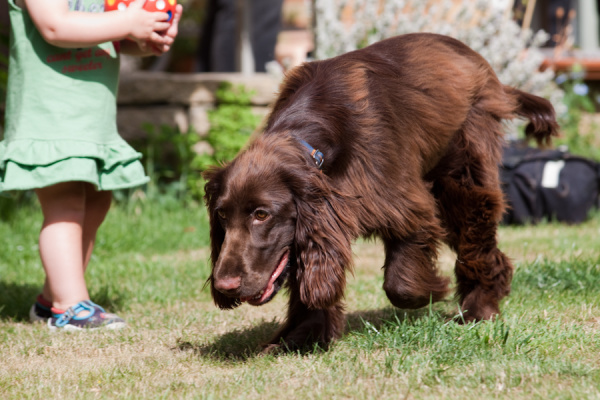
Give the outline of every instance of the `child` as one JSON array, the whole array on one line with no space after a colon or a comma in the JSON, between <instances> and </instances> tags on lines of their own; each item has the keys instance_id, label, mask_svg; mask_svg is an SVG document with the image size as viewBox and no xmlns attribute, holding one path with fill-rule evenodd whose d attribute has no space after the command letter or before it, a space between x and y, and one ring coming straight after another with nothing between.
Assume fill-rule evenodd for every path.
<instances>
[{"instance_id":1,"label":"child","mask_svg":"<svg viewBox=\"0 0 600 400\"><path fill-rule=\"evenodd\" d=\"M46 277L43 290L30 312L31 320L46 320L51 329L78 330L88 328L122 328L126 322L90 301L84 276L94 246L96 233L110 207L112 197L111 190L138 186L147 182L138 154L119 136L116 126L116 99L119 70L119 52L137 55L159 55L168 51L176 36L182 8L179 4L170 26L167 13L143 11L144 0L136 0L124 11L104 12L104 0L8 0L11 20L11 43L7 94L5 138L0 144L0 191L34 189L40 203L44 219L39 238L39 250Z\"/></svg>"}]
</instances>

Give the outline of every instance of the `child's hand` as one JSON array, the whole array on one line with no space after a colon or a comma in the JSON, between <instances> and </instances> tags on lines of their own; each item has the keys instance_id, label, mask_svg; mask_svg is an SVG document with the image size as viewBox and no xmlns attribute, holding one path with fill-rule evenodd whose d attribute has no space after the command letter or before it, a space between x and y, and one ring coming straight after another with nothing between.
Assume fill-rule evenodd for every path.
<instances>
[{"instance_id":1,"label":"child's hand","mask_svg":"<svg viewBox=\"0 0 600 400\"><path fill-rule=\"evenodd\" d=\"M171 24L167 30L162 33L163 39L163 43L157 43L146 41L143 46L139 46L142 50L146 49L152 51L153 54L159 56L169 51L178 33L178 24L182 16L183 8L181 4L177 4L174 16Z\"/></svg>"},{"instance_id":2,"label":"child's hand","mask_svg":"<svg viewBox=\"0 0 600 400\"><path fill-rule=\"evenodd\" d=\"M167 13L159 12L148 12L142 8L146 0L134 0L125 11L121 11L127 13L131 29L130 38L140 43L145 42L149 42L153 45L163 45L167 43L166 36L159 33L168 30L171 25L167 21L169 17Z\"/></svg>"},{"instance_id":3,"label":"child's hand","mask_svg":"<svg viewBox=\"0 0 600 400\"><path fill-rule=\"evenodd\" d=\"M150 12L143 9L145 0L134 0L126 10L101 13L70 11L67 0L46 1L36 0L24 0L25 6L39 32L47 42L56 46L66 48L76 48L89 47L102 43L130 38L144 46L148 43L158 47L157 51L164 52L164 46L170 47L173 40L173 34L164 34L172 25L167 22L169 14L161 12ZM179 20L181 11L175 17ZM178 31L175 24L175 35Z\"/></svg>"}]
</instances>

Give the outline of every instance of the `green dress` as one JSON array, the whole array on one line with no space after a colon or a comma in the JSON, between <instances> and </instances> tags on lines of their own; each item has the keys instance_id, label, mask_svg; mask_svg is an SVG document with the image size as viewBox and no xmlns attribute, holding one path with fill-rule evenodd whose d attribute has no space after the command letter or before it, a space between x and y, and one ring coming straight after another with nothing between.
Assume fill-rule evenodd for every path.
<instances>
[{"instance_id":1,"label":"green dress","mask_svg":"<svg viewBox=\"0 0 600 400\"><path fill-rule=\"evenodd\" d=\"M4 140L0 144L0 191L33 189L69 181L80 181L92 183L100 190L111 190L139 186L149 181L139 160L141 155L128 145L119 135L116 124L116 99L119 75L119 55L117 46L111 42L88 48L78 49L68 49L52 46L45 41L37 30L27 12L15 5L15 0L8 0L10 9L11 31L9 70L9 81L7 91ZM103 12L105 0L77 0L68 2L72 10L91 12Z\"/></svg>"}]
</instances>

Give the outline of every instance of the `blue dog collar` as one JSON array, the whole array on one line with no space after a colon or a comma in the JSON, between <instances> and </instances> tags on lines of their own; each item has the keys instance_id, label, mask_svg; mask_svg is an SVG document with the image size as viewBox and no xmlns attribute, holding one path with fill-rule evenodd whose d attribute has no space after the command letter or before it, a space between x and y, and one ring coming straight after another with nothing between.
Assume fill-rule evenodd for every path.
<instances>
[{"instance_id":1,"label":"blue dog collar","mask_svg":"<svg viewBox=\"0 0 600 400\"><path fill-rule=\"evenodd\" d=\"M300 140L301 144L309 150L311 156L315 162L316 166L321 171L324 160L324 156L322 152L317 149L314 148L304 140Z\"/></svg>"}]
</instances>

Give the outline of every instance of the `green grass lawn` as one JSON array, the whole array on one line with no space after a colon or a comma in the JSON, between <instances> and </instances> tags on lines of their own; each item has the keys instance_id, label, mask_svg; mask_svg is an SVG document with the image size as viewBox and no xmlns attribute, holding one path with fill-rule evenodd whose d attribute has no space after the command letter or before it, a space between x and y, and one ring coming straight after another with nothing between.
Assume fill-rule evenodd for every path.
<instances>
[{"instance_id":1,"label":"green grass lawn","mask_svg":"<svg viewBox=\"0 0 600 400\"><path fill-rule=\"evenodd\" d=\"M359 241L355 246L356 272L349 280L346 295L348 326L345 336L327 351L261 357L258 352L261 343L268 339L285 315L286 293L260 308L245 305L233 311L220 311L214 306L204 283L209 273L207 219L203 207L186 209L170 204L137 203L133 205L113 207L99 234L97 248L87 276L92 299L128 320L129 327L119 332L51 333L42 325L28 323L28 310L41 287L44 276L37 251L37 236L42 219L37 207L15 208L0 220L3 245L0 267L0 398L133 398L280 399L600 399L600 213L582 225L541 224L535 227L502 227L499 234L502 249L514 260L516 268L511 295L502 304L503 316L496 321L462 326L449 320L459 312L452 298L425 309L409 312L392 308L381 288L383 255L380 243ZM439 259L440 267L450 276L454 260L452 253L443 248Z\"/></svg>"}]
</instances>

